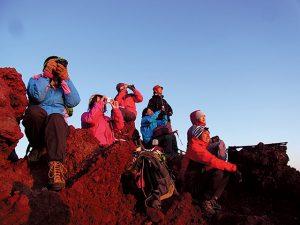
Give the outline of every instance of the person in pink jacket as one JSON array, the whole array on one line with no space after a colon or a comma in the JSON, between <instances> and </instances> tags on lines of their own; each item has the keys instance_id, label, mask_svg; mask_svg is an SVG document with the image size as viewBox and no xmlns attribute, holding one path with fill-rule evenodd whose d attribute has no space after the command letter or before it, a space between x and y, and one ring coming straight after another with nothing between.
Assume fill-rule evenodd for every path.
<instances>
[{"instance_id":1,"label":"person in pink jacket","mask_svg":"<svg viewBox=\"0 0 300 225\"><path fill-rule=\"evenodd\" d=\"M143 97L141 93L136 89L134 85L129 85L125 83L118 83L116 87L118 93L115 98L115 100L119 102L120 108L122 112L125 122L135 121L137 114L136 106L135 104L143 101ZM129 94L127 89L129 89L133 92Z\"/></svg>"},{"instance_id":2,"label":"person in pink jacket","mask_svg":"<svg viewBox=\"0 0 300 225\"><path fill-rule=\"evenodd\" d=\"M116 140L114 133L123 129L124 125L124 120L121 112L119 108L119 102L111 100L106 97L102 95L96 94L91 97L89 104L88 111L83 113L81 117L81 121L82 127L90 130L93 135L97 138L101 146L105 147L109 146L115 142ZM106 109L106 104L109 103L112 107L111 118L105 115Z\"/></svg>"}]
</instances>

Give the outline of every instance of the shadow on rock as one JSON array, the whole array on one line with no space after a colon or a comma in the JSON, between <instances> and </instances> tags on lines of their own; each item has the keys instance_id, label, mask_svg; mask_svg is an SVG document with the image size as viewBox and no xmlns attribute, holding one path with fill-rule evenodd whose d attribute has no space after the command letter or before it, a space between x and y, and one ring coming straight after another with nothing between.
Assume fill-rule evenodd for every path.
<instances>
[{"instance_id":1,"label":"shadow on rock","mask_svg":"<svg viewBox=\"0 0 300 225\"><path fill-rule=\"evenodd\" d=\"M29 200L29 205L31 210L28 221L27 223L31 225L38 225L43 224L54 225L62 225L69 224L70 220L70 210L68 206L61 199L59 193L47 190L48 189L43 189L40 191L31 191L30 188L19 182L15 182L13 188L12 193L17 192L21 193L27 196Z\"/></svg>"}]
</instances>

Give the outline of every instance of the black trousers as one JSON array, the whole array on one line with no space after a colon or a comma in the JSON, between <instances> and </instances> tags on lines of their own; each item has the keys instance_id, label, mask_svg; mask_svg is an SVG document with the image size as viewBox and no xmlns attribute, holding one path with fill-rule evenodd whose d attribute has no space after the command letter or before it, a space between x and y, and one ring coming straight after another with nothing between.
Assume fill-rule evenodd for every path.
<instances>
[{"instance_id":1,"label":"black trousers","mask_svg":"<svg viewBox=\"0 0 300 225\"><path fill-rule=\"evenodd\" d=\"M160 146L164 149L164 153L171 156L172 155L174 155L178 153L178 149L176 137L174 134L166 134L168 135L164 135L154 138L158 140Z\"/></svg>"},{"instance_id":2,"label":"black trousers","mask_svg":"<svg viewBox=\"0 0 300 225\"><path fill-rule=\"evenodd\" d=\"M190 161L185 177L186 177L186 182L185 189L191 192L192 196L196 199L201 200L209 200L213 198L220 198L229 180L230 174L221 170L215 169L211 169L207 171L205 170L203 165L194 161Z\"/></svg>"},{"instance_id":3,"label":"black trousers","mask_svg":"<svg viewBox=\"0 0 300 225\"><path fill-rule=\"evenodd\" d=\"M42 149L46 146L50 162L51 161L58 161L63 162L65 158L66 152L66 140L68 133L68 126L62 114L56 113L52 114L48 116L46 111L40 107L35 105L36 106L30 106L26 109L24 118L22 122L25 128L25 133L27 137L30 144L33 148Z\"/></svg>"}]
</instances>

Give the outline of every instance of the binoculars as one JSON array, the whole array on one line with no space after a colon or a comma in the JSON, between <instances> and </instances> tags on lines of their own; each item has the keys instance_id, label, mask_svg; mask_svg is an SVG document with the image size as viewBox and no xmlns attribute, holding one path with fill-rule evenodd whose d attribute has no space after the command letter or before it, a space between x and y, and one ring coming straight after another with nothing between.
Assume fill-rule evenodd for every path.
<instances>
[{"instance_id":1,"label":"binoculars","mask_svg":"<svg viewBox=\"0 0 300 225\"><path fill-rule=\"evenodd\" d=\"M67 67L68 63L68 61L66 59L62 58L58 58L56 61L57 63L63 65L65 67Z\"/></svg>"}]
</instances>

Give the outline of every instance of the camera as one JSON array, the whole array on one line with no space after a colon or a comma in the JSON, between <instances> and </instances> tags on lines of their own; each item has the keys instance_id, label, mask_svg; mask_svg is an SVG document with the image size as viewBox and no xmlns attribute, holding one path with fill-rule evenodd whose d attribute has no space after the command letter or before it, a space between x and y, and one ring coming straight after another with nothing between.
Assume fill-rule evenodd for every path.
<instances>
[{"instance_id":1,"label":"camera","mask_svg":"<svg viewBox=\"0 0 300 225\"><path fill-rule=\"evenodd\" d=\"M62 58L58 58L56 61L57 63L63 65L65 67L67 67L68 63L68 61L67 60Z\"/></svg>"},{"instance_id":2,"label":"camera","mask_svg":"<svg viewBox=\"0 0 300 225\"><path fill-rule=\"evenodd\" d=\"M136 88L135 87L133 84L129 84L128 86L127 84L127 88L132 89Z\"/></svg>"},{"instance_id":3,"label":"camera","mask_svg":"<svg viewBox=\"0 0 300 225\"><path fill-rule=\"evenodd\" d=\"M215 136L211 138L211 142L214 143L216 143L220 141L220 140L219 136Z\"/></svg>"},{"instance_id":4,"label":"camera","mask_svg":"<svg viewBox=\"0 0 300 225\"><path fill-rule=\"evenodd\" d=\"M138 152L133 152L132 155L133 157L138 158L139 154Z\"/></svg>"},{"instance_id":5,"label":"camera","mask_svg":"<svg viewBox=\"0 0 300 225\"><path fill-rule=\"evenodd\" d=\"M113 99L108 97L107 99L106 97L106 102L108 103L112 103L114 100Z\"/></svg>"}]
</instances>

